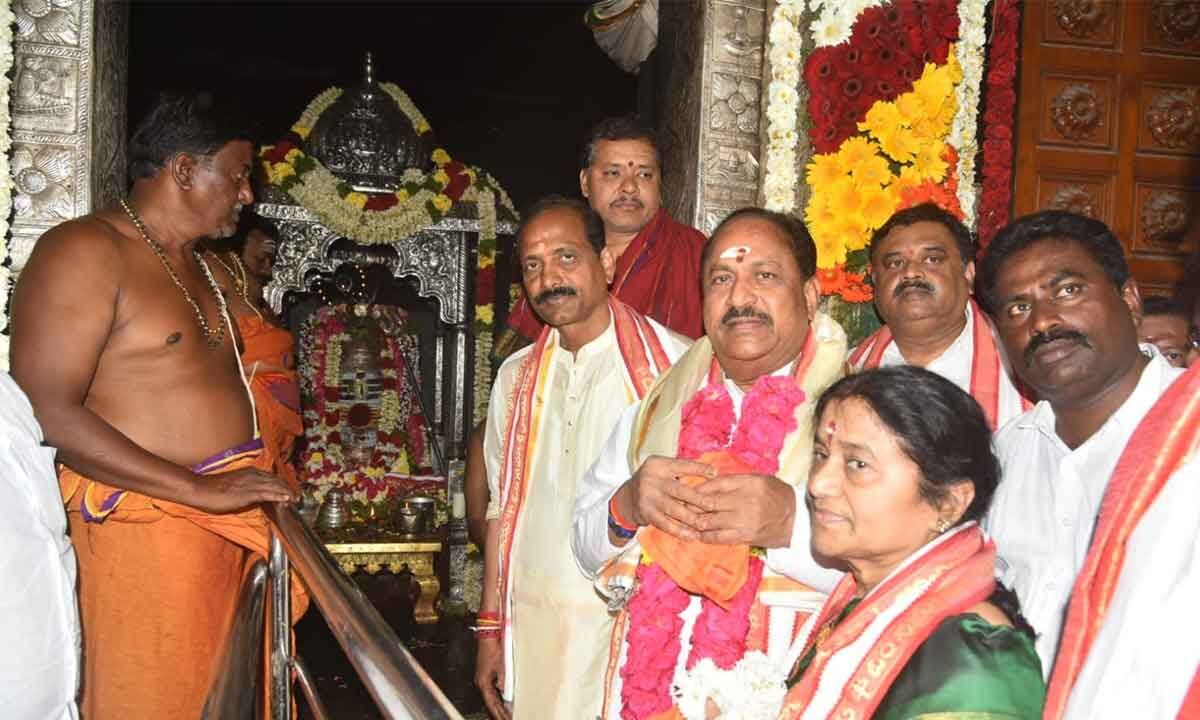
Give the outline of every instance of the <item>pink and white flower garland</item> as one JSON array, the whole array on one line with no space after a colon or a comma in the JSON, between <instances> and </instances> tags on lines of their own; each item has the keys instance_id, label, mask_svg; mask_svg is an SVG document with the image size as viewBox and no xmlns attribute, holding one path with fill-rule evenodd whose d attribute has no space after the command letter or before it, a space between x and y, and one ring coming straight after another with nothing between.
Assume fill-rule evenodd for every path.
<instances>
[{"instance_id":1,"label":"pink and white flower garland","mask_svg":"<svg viewBox=\"0 0 1200 720\"><path fill-rule=\"evenodd\" d=\"M735 706L751 700L736 696L736 686L761 691L765 686L785 690L782 678L762 678L750 683L719 683L725 672L744 676L759 666L746 650L750 611L760 583L764 567L761 558L751 556L748 580L725 609L707 598L700 598L700 611L692 626L683 675L676 679L678 661L686 634L681 613L690 606L692 596L680 588L653 559L644 557L636 573L637 588L628 605L627 655L622 670L622 720L644 720L669 709L677 702L690 713L698 707L701 718L709 695L699 698L705 684L719 690L712 699ZM683 406L678 447L679 457L695 459L709 452L724 450L753 469L756 474L775 475L778 471L778 456L786 437L796 429L795 409L806 397L790 376L760 377L743 400L741 418L737 425L732 399L722 381L713 381L699 391Z\"/></svg>"}]
</instances>

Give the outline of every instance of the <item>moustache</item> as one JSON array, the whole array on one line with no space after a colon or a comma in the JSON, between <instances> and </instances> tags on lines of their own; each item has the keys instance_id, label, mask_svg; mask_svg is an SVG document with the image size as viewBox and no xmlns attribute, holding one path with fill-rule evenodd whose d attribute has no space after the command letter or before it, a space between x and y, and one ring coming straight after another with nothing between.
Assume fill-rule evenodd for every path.
<instances>
[{"instance_id":1,"label":"moustache","mask_svg":"<svg viewBox=\"0 0 1200 720\"><path fill-rule=\"evenodd\" d=\"M632 204L639 208L645 207L638 197L622 196L610 203L610 207L620 204Z\"/></svg>"},{"instance_id":2,"label":"moustache","mask_svg":"<svg viewBox=\"0 0 1200 720\"><path fill-rule=\"evenodd\" d=\"M1063 340L1078 344L1089 349L1093 347L1086 335L1077 331L1064 328L1053 328L1047 332L1034 335L1023 352L1023 360L1027 368L1033 364L1034 355L1040 348L1052 342Z\"/></svg>"},{"instance_id":3,"label":"moustache","mask_svg":"<svg viewBox=\"0 0 1200 720\"><path fill-rule=\"evenodd\" d=\"M534 299L534 303L540 305L558 296L576 296L577 292L573 287L565 286L560 286L546 290L539 294Z\"/></svg>"},{"instance_id":4,"label":"moustache","mask_svg":"<svg viewBox=\"0 0 1200 720\"><path fill-rule=\"evenodd\" d=\"M752 307L747 306L742 308L732 307L721 317L721 324L729 324L736 320L744 318L750 318L762 321L768 324L773 324L773 318L764 312L756 310Z\"/></svg>"},{"instance_id":5,"label":"moustache","mask_svg":"<svg viewBox=\"0 0 1200 720\"><path fill-rule=\"evenodd\" d=\"M929 293L934 293L934 287L929 283L923 280L915 279L905 280L899 283L894 290L893 296L898 297L904 292L909 289L916 288L921 289Z\"/></svg>"}]
</instances>

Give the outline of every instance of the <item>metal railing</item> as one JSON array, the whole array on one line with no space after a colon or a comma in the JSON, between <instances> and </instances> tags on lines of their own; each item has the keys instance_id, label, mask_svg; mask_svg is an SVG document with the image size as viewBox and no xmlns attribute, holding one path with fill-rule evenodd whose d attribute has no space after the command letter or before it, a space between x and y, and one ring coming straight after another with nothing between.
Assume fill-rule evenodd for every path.
<instances>
[{"instance_id":1,"label":"metal railing","mask_svg":"<svg viewBox=\"0 0 1200 720\"><path fill-rule=\"evenodd\" d=\"M384 717L397 720L461 720L461 715L404 646L359 588L343 574L310 527L304 523L292 505L269 504L262 506L272 527L270 556L265 568L261 560L248 572L239 596L237 612L226 636L220 669L213 681L202 717L217 720L240 720L263 717L262 662L265 598L264 581L269 578L271 600L270 709L271 720L291 720L293 698L291 686L293 672L317 720L327 717L306 666L293 651L290 618L290 567L294 569Z\"/></svg>"}]
</instances>

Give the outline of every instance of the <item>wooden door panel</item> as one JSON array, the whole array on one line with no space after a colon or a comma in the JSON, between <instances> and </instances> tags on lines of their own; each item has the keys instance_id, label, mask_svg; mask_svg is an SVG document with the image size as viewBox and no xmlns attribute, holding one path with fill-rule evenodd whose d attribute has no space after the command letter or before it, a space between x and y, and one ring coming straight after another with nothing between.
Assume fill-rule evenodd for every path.
<instances>
[{"instance_id":1,"label":"wooden door panel","mask_svg":"<svg viewBox=\"0 0 1200 720\"><path fill-rule=\"evenodd\" d=\"M1178 278L1184 257L1200 248L1200 6L1193 0L1182 2L1175 0L1040 0L1025 3L1018 116L1014 206L1017 216L1043 208L1065 208L1101 219L1109 225L1125 245L1134 275L1149 287L1166 288Z\"/></svg>"}]
</instances>

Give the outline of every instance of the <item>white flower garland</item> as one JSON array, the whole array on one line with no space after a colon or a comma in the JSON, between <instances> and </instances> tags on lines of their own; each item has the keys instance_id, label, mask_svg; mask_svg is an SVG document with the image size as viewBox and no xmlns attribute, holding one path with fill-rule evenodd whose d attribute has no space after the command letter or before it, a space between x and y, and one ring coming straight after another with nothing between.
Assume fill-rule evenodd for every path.
<instances>
[{"instance_id":1,"label":"white flower garland","mask_svg":"<svg viewBox=\"0 0 1200 720\"><path fill-rule=\"evenodd\" d=\"M7 238L9 231L8 219L12 208L11 199L12 182L9 165L9 152L11 145L11 120L9 103L10 73L14 59L12 27L16 19L8 2L0 3L0 264L7 260L9 253ZM7 371L9 350L8 321L8 299L11 274L8 268L0 265L0 304L4 305L0 317L0 349L0 370Z\"/></svg>"},{"instance_id":2,"label":"white flower garland","mask_svg":"<svg viewBox=\"0 0 1200 720\"><path fill-rule=\"evenodd\" d=\"M686 720L704 720L708 717L707 705L710 698L719 710L721 720L773 720L778 717L788 690L785 680L766 654L758 651L746 653L730 670L720 670L710 658L705 658L684 674L678 684L672 688L672 695L679 710Z\"/></svg>"},{"instance_id":3,"label":"white flower garland","mask_svg":"<svg viewBox=\"0 0 1200 720\"><path fill-rule=\"evenodd\" d=\"M978 148L976 135L978 112L983 75L984 51L986 37L984 28L987 0L959 0L958 6L959 24L959 38L955 46L956 57L962 70L963 76L956 89L958 108L947 140L958 152L957 175L958 179L957 196L964 215L964 222L968 228L974 229L976 225L975 165Z\"/></svg>"},{"instance_id":4,"label":"white flower garland","mask_svg":"<svg viewBox=\"0 0 1200 720\"><path fill-rule=\"evenodd\" d=\"M771 72L771 80L768 87L768 103L767 107L768 131L763 187L766 208L778 212L790 213L794 210L798 175L796 167L796 147L798 140L796 128L799 109L800 56L802 40L798 26L805 7L805 0L780 0L773 13L769 32Z\"/></svg>"}]
</instances>

